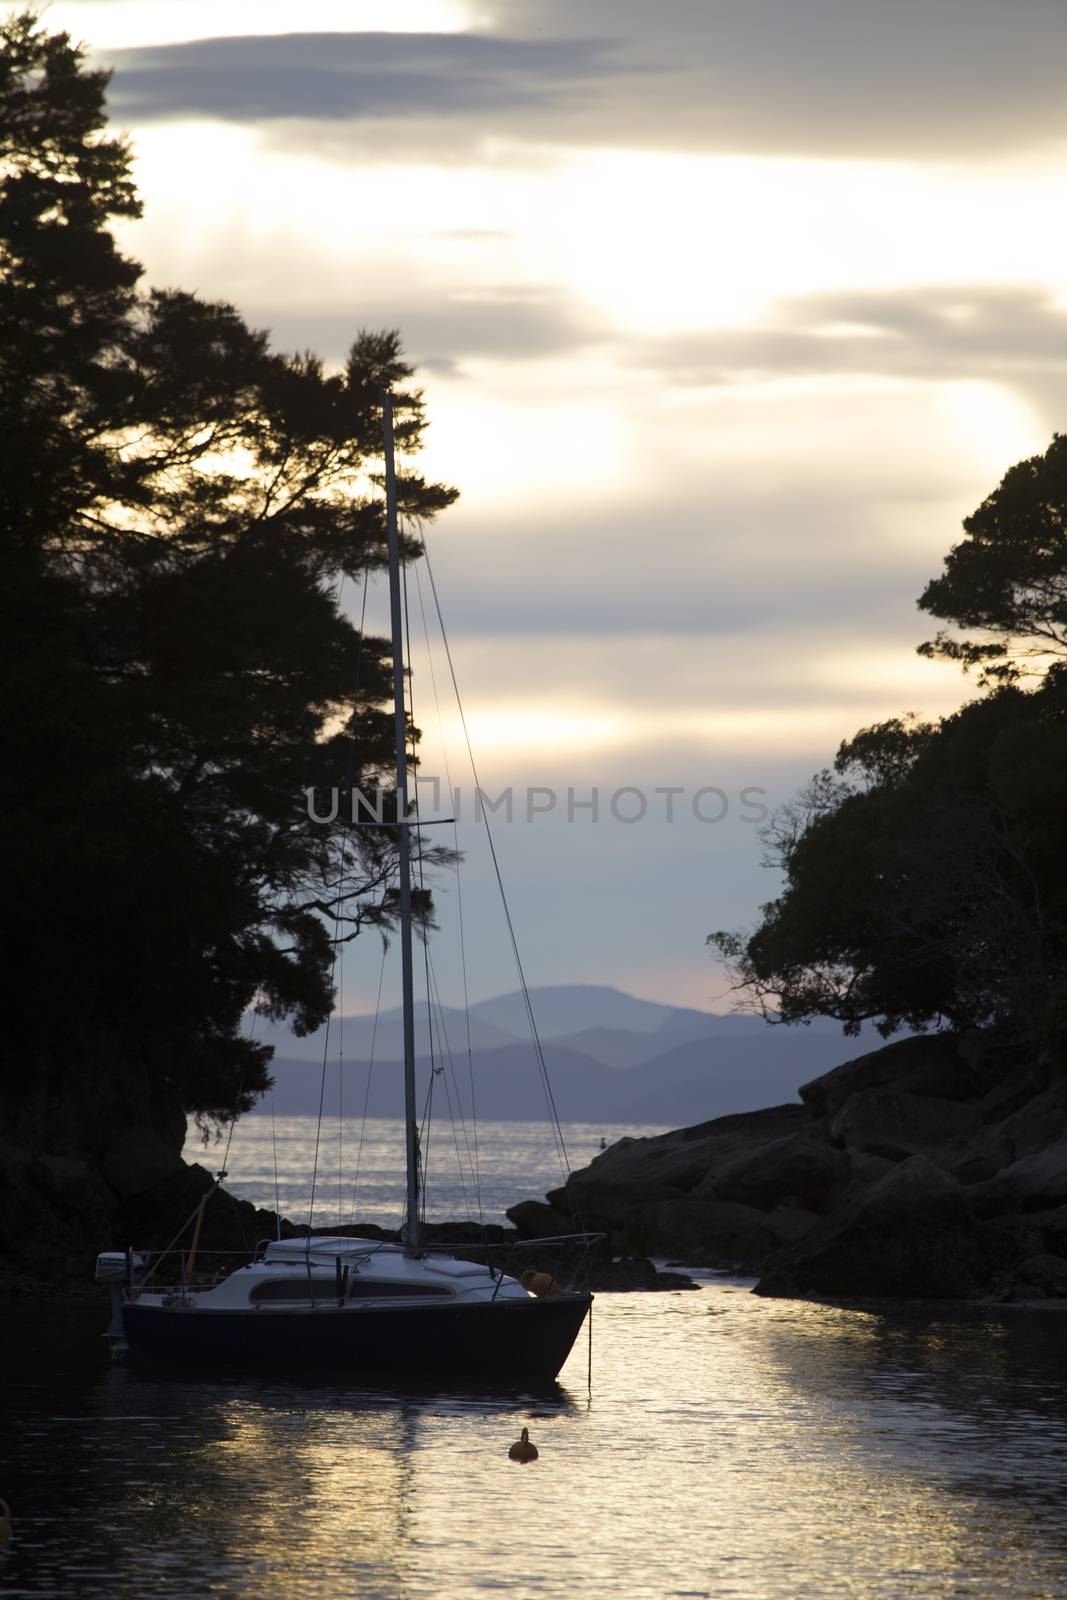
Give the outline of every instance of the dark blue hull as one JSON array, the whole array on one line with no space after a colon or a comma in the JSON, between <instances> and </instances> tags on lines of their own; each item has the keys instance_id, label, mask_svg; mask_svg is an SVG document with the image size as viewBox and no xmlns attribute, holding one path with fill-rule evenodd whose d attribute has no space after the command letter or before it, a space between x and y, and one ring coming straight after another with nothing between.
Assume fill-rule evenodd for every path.
<instances>
[{"instance_id":1,"label":"dark blue hull","mask_svg":"<svg viewBox=\"0 0 1067 1600\"><path fill-rule=\"evenodd\" d=\"M425 1377L454 1376L490 1379L552 1380L556 1377L577 1337L593 1298L588 1293L527 1300L502 1299L447 1306L337 1308L333 1306L288 1310L212 1311L129 1303L123 1307L124 1332L131 1351L168 1364L238 1367L266 1366Z\"/></svg>"}]
</instances>

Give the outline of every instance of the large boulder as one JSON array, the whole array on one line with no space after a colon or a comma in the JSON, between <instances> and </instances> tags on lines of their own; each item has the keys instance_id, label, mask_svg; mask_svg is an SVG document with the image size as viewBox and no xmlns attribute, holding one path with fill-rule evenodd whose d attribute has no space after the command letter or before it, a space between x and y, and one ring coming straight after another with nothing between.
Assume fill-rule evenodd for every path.
<instances>
[{"instance_id":1,"label":"large boulder","mask_svg":"<svg viewBox=\"0 0 1067 1600\"><path fill-rule=\"evenodd\" d=\"M1019 1262L1033 1256L1046 1253L1047 1241L1040 1215L1027 1216L1003 1216L983 1221L981 1225L983 1236L998 1258L1003 1257Z\"/></svg>"},{"instance_id":2,"label":"large boulder","mask_svg":"<svg viewBox=\"0 0 1067 1600\"><path fill-rule=\"evenodd\" d=\"M685 1199L655 1201L632 1217L626 1236L629 1248L653 1255L670 1255L689 1265L756 1272L781 1246L802 1236L817 1220L812 1214L788 1208L764 1213L751 1206L731 1201Z\"/></svg>"},{"instance_id":3,"label":"large boulder","mask_svg":"<svg viewBox=\"0 0 1067 1600\"><path fill-rule=\"evenodd\" d=\"M1005 1291L1007 1258L1001 1246L984 1234L957 1184L925 1157L916 1155L901 1163L857 1199L816 1224L799 1242L782 1250L756 1287L759 1294L795 1297L811 1295L919 1298L974 1298Z\"/></svg>"},{"instance_id":4,"label":"large boulder","mask_svg":"<svg viewBox=\"0 0 1067 1600\"><path fill-rule=\"evenodd\" d=\"M895 1167L898 1162L879 1155L853 1148L846 1151L849 1167L849 1184L843 1197L844 1201L851 1201L857 1198L862 1191L877 1182Z\"/></svg>"},{"instance_id":5,"label":"large boulder","mask_svg":"<svg viewBox=\"0 0 1067 1600\"><path fill-rule=\"evenodd\" d=\"M794 1295L936 1297L1059 1293L1050 1259L1067 1261L1067 1129L1062 1101L1040 1083L1034 1067L976 1034L924 1036L902 1040L833 1069L800 1090L803 1102L725 1118L651 1138L619 1141L548 1197L549 1207L526 1205L508 1213L526 1231L564 1227L580 1206L585 1225L607 1232L613 1249L762 1272L761 1292ZM1022 1263L1035 1261L1026 1281L1017 1277Z\"/></svg>"},{"instance_id":6,"label":"large boulder","mask_svg":"<svg viewBox=\"0 0 1067 1600\"><path fill-rule=\"evenodd\" d=\"M583 1227L606 1232L615 1252L662 1256L685 1256L695 1264L723 1266L758 1265L784 1241L783 1223L768 1224L757 1209L744 1204L721 1209L714 1194L697 1193L711 1174L789 1139L809 1120L799 1103L723 1118L651 1138L620 1140L570 1177L566 1186L550 1191L544 1209L530 1209L526 1202L507 1213L521 1230L562 1225L557 1219L580 1219ZM797 1207L801 1203L795 1187L780 1192Z\"/></svg>"},{"instance_id":7,"label":"large boulder","mask_svg":"<svg viewBox=\"0 0 1067 1600\"><path fill-rule=\"evenodd\" d=\"M28 1060L0 1083L0 1280L21 1289L58 1284L68 1289L91 1282L96 1252L143 1242L138 1207L143 1199L150 1210L157 1208L157 1192L181 1182L186 1121L180 1098L165 1075L150 1075L137 1059L123 1055L116 1040L116 1059L78 1061ZM172 1237L182 1218L168 1217Z\"/></svg>"},{"instance_id":8,"label":"large boulder","mask_svg":"<svg viewBox=\"0 0 1067 1600\"><path fill-rule=\"evenodd\" d=\"M130 1198L120 1210L112 1234L120 1249L129 1245L154 1251L167 1249L174 1243L175 1235L190 1227L206 1195L200 1238L200 1255L205 1259L214 1252L249 1252L262 1241L305 1233L306 1229L238 1198L226 1189L217 1188L214 1176L199 1163L182 1163L168 1176ZM190 1234L184 1234L182 1242L187 1244Z\"/></svg>"},{"instance_id":9,"label":"large boulder","mask_svg":"<svg viewBox=\"0 0 1067 1600\"><path fill-rule=\"evenodd\" d=\"M1042 1217L1042 1229L1044 1248L1051 1253L1067 1259L1067 1205L1063 1205Z\"/></svg>"},{"instance_id":10,"label":"large boulder","mask_svg":"<svg viewBox=\"0 0 1067 1600\"><path fill-rule=\"evenodd\" d=\"M1002 1072L989 1062L974 1040L950 1033L909 1037L849 1061L800 1087L799 1096L814 1117L832 1116L855 1094L887 1087L917 1095L950 1100L970 1101L995 1082Z\"/></svg>"},{"instance_id":11,"label":"large boulder","mask_svg":"<svg viewBox=\"0 0 1067 1600\"><path fill-rule=\"evenodd\" d=\"M888 1088L862 1090L850 1096L829 1119L828 1132L833 1142L898 1162L919 1153L948 1170L969 1156L981 1125L981 1115L976 1107L930 1095L921 1095Z\"/></svg>"},{"instance_id":12,"label":"large boulder","mask_svg":"<svg viewBox=\"0 0 1067 1600\"><path fill-rule=\"evenodd\" d=\"M1067 1262L1060 1257L1046 1253L1041 1253L1024 1260L1018 1270L1018 1280L1015 1297L1067 1298Z\"/></svg>"},{"instance_id":13,"label":"large boulder","mask_svg":"<svg viewBox=\"0 0 1067 1600\"><path fill-rule=\"evenodd\" d=\"M977 1184L991 1179L1000 1171L1025 1157L1036 1154L1057 1141L1065 1131L1065 1116L1055 1095L1049 1089L1041 1092L1030 1074L1013 1074L1004 1087L1004 1093L987 1096L979 1105L983 1121L970 1146L950 1170L962 1184ZM1028 1080L1030 1093L1020 1100L1018 1094Z\"/></svg>"},{"instance_id":14,"label":"large boulder","mask_svg":"<svg viewBox=\"0 0 1067 1600\"><path fill-rule=\"evenodd\" d=\"M1012 1163L988 1180L971 1185L967 1193L977 1215L990 1217L1010 1213L1055 1209L1067 1202L1067 1138L1060 1138L1053 1143Z\"/></svg>"},{"instance_id":15,"label":"large boulder","mask_svg":"<svg viewBox=\"0 0 1067 1600\"><path fill-rule=\"evenodd\" d=\"M742 1114L729 1115L687 1128L647 1138L623 1138L595 1157L589 1166L574 1173L565 1187L548 1192L548 1202L564 1212L570 1208L570 1196L573 1189L599 1194L620 1188L632 1197L666 1191L690 1192L705 1176L709 1168L795 1131L809 1121L803 1107L798 1102Z\"/></svg>"},{"instance_id":16,"label":"large boulder","mask_svg":"<svg viewBox=\"0 0 1067 1600\"><path fill-rule=\"evenodd\" d=\"M766 1211L786 1202L807 1211L818 1211L835 1190L841 1191L851 1175L848 1156L826 1143L819 1129L803 1131L742 1152L714 1165L693 1192L695 1197L737 1202Z\"/></svg>"},{"instance_id":17,"label":"large boulder","mask_svg":"<svg viewBox=\"0 0 1067 1600\"><path fill-rule=\"evenodd\" d=\"M1025 1114L1035 1099L1041 1095L1042 1087L1033 1064L1016 1067L1001 1074L981 1096L979 1103L984 1116L990 1124L1002 1123L1016 1112L1021 1111Z\"/></svg>"},{"instance_id":18,"label":"large boulder","mask_svg":"<svg viewBox=\"0 0 1067 1600\"><path fill-rule=\"evenodd\" d=\"M561 1212L549 1204L527 1199L511 1207L505 1213L521 1237L530 1239L566 1236L578 1231L578 1224L574 1218Z\"/></svg>"},{"instance_id":19,"label":"large boulder","mask_svg":"<svg viewBox=\"0 0 1067 1600\"><path fill-rule=\"evenodd\" d=\"M1035 1094L993 1124L992 1130L997 1140L1002 1142L1008 1158L1004 1165L1038 1153L1059 1141L1067 1130L1067 1118L1053 1090L1046 1090Z\"/></svg>"}]
</instances>

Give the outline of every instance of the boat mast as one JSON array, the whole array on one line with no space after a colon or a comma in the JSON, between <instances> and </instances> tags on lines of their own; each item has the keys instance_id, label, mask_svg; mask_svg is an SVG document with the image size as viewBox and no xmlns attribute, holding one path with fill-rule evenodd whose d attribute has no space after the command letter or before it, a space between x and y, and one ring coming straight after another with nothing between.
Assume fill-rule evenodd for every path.
<instances>
[{"instance_id":1,"label":"boat mast","mask_svg":"<svg viewBox=\"0 0 1067 1600\"><path fill-rule=\"evenodd\" d=\"M405 1238L405 1254L419 1254L419 1187L415 1063L411 869L407 766L407 736L402 597L395 478L392 395L387 390L383 402L383 419L387 529L395 717L395 749L399 866L406 1145L407 1226Z\"/></svg>"}]
</instances>

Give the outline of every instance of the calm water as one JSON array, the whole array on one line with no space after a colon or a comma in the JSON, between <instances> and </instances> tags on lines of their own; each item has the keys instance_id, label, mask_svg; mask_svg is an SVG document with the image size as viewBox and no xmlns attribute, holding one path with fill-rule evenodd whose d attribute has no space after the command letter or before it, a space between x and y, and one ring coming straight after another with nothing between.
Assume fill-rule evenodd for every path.
<instances>
[{"instance_id":1,"label":"calm water","mask_svg":"<svg viewBox=\"0 0 1067 1600\"><path fill-rule=\"evenodd\" d=\"M515 1121L478 1123L476 1141L471 1128L435 1127L423 1143L428 1220L439 1221L479 1215L487 1223L505 1223L504 1209L522 1198L539 1198L562 1183L567 1169L550 1131L541 1123ZM321 1227L357 1220L398 1227L403 1204L403 1123L398 1119L368 1119L362 1137L359 1118L325 1121L319 1141L313 1222ZM302 1116L271 1117L260 1113L238 1123L227 1158L228 1187L235 1195L299 1221L307 1221L311 1204L311 1176L315 1167L316 1119ZM568 1123L561 1130L568 1165L575 1170L586 1165L599 1150L600 1141L664 1132L662 1125L599 1125ZM223 1158L225 1146L204 1144L191 1126L185 1154L215 1172Z\"/></svg>"},{"instance_id":2,"label":"calm water","mask_svg":"<svg viewBox=\"0 0 1067 1600\"><path fill-rule=\"evenodd\" d=\"M699 1293L596 1297L591 1392L584 1337L555 1387L544 1393L383 1390L332 1381L200 1381L110 1366L100 1337L104 1308L19 1307L2 1320L0 1494L12 1501L16 1538L0 1572L0 1596L141 1597L342 1600L346 1597L541 1596L554 1600L695 1596L766 1600L844 1596L864 1600L1067 1596L1067 1317L1053 1312L928 1309L854 1311L756 1299L740 1282L708 1277ZM529 1468L510 1464L506 1448L526 1424L542 1454Z\"/></svg>"}]
</instances>

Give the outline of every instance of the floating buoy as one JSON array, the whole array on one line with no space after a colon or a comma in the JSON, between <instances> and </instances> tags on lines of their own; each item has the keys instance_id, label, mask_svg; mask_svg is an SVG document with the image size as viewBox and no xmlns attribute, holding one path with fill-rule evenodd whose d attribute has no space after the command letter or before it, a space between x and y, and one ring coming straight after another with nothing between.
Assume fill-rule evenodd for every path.
<instances>
[{"instance_id":1,"label":"floating buoy","mask_svg":"<svg viewBox=\"0 0 1067 1600\"><path fill-rule=\"evenodd\" d=\"M523 1427L521 1431L521 1437L511 1445L508 1453L511 1460L524 1464L531 1462L538 1459L538 1450L529 1440L529 1432L527 1427Z\"/></svg>"},{"instance_id":2,"label":"floating buoy","mask_svg":"<svg viewBox=\"0 0 1067 1600\"><path fill-rule=\"evenodd\" d=\"M9 1544L12 1534L12 1523L10 1509L6 1501L0 1498L0 1550Z\"/></svg>"}]
</instances>

